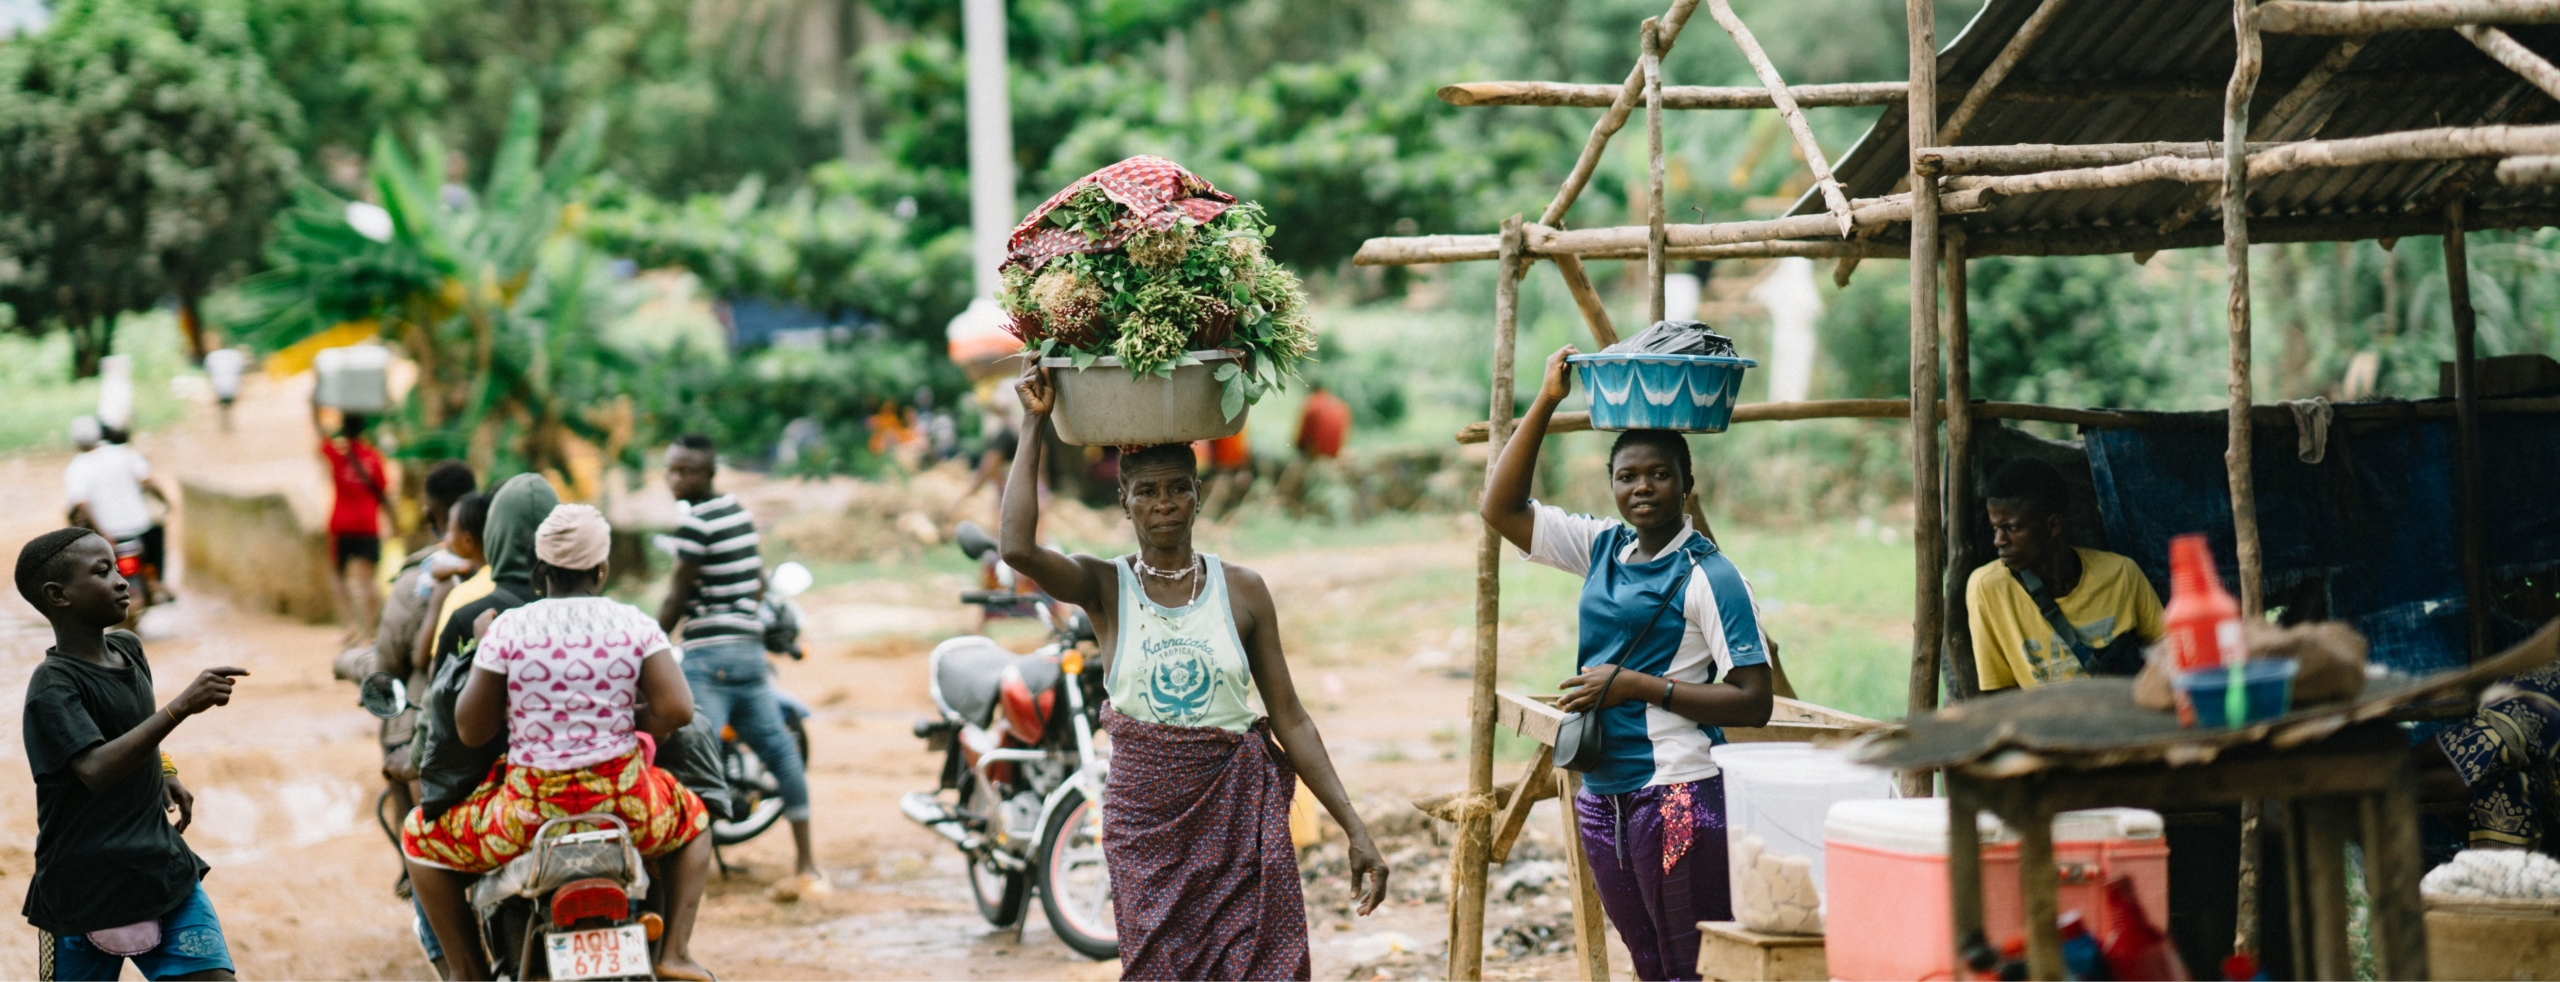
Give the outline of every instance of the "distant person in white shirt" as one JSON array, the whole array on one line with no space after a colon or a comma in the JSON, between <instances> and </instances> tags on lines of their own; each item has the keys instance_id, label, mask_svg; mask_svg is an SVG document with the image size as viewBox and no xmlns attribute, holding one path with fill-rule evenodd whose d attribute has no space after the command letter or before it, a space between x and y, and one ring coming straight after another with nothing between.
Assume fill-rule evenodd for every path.
<instances>
[{"instance_id":1,"label":"distant person in white shirt","mask_svg":"<svg viewBox=\"0 0 2560 982\"><path fill-rule=\"evenodd\" d=\"M152 515L148 499L157 499L165 509L171 502L151 478L150 468L143 456L122 442L106 442L104 429L95 417L83 416L72 421L70 436L82 452L67 465L64 477L68 524L92 529L114 544L120 573L141 583L143 604L134 605L135 616L151 602L165 602L168 595L159 582L164 538Z\"/></svg>"}]
</instances>

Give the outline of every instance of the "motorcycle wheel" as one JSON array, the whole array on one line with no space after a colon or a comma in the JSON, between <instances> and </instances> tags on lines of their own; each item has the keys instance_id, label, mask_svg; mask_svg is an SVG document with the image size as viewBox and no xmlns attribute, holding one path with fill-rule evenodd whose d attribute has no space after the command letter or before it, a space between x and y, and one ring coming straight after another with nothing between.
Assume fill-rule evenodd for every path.
<instances>
[{"instance_id":1,"label":"motorcycle wheel","mask_svg":"<svg viewBox=\"0 0 2560 982\"><path fill-rule=\"evenodd\" d=\"M1028 876L1021 872L1007 873L977 857L968 857L968 875L972 896L982 917L997 928L1010 927L1020 922L1025 912Z\"/></svg>"},{"instance_id":2,"label":"motorcycle wheel","mask_svg":"<svg viewBox=\"0 0 2560 982\"><path fill-rule=\"evenodd\" d=\"M1040 855L1040 890L1043 913L1053 932L1074 951L1094 960L1117 958L1118 948L1111 883L1102 848L1101 809L1076 789L1061 799L1043 839Z\"/></svg>"},{"instance_id":3,"label":"motorcycle wheel","mask_svg":"<svg viewBox=\"0 0 2560 982\"><path fill-rule=\"evenodd\" d=\"M770 829L780 818L784 808L779 782L750 747L739 741L723 741L723 767L733 791L744 800L747 813L735 821L715 819L710 828L716 846L735 845L752 839ZM786 715L784 721L800 752L805 770L809 752L809 742L803 722L799 717Z\"/></svg>"}]
</instances>

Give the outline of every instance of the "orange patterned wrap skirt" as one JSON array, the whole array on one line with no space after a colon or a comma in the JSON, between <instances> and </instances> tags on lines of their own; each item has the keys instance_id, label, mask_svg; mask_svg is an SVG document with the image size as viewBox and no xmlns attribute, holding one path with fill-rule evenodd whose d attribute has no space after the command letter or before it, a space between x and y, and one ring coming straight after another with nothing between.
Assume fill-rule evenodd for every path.
<instances>
[{"instance_id":1,"label":"orange patterned wrap skirt","mask_svg":"<svg viewBox=\"0 0 2560 982\"><path fill-rule=\"evenodd\" d=\"M416 809L403 822L400 836L403 852L412 861L468 873L493 871L524 852L544 820L598 811L616 815L628 823L633 840L644 856L655 857L680 849L708 829L709 817L704 803L667 771L645 763L638 747L628 754L575 771L550 771L498 762L472 795L430 822Z\"/></svg>"}]
</instances>

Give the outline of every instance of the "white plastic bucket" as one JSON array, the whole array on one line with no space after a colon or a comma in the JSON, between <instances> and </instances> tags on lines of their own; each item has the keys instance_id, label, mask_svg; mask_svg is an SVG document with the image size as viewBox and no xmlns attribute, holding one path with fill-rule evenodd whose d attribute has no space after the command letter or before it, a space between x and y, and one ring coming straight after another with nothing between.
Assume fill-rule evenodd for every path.
<instances>
[{"instance_id":1,"label":"white plastic bucket","mask_svg":"<svg viewBox=\"0 0 2560 982\"><path fill-rule=\"evenodd\" d=\"M1746 929L1777 934L1822 934L1824 867L1824 823L1833 804L1842 801L1891 797L1895 793L1891 772L1852 762L1841 752L1799 743L1721 744L1711 752L1724 777L1729 860L1734 916Z\"/></svg>"}]
</instances>

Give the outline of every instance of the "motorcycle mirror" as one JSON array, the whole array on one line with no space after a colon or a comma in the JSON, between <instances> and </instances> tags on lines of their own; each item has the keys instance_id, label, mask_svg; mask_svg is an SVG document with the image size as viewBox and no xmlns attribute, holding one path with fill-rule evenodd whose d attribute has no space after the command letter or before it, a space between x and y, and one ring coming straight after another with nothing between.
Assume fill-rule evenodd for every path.
<instances>
[{"instance_id":1,"label":"motorcycle mirror","mask_svg":"<svg viewBox=\"0 0 2560 982\"><path fill-rule=\"evenodd\" d=\"M997 549L997 543L979 526L973 522L964 521L959 523L955 531L954 539L964 553L972 560L981 560L987 555Z\"/></svg>"},{"instance_id":2,"label":"motorcycle mirror","mask_svg":"<svg viewBox=\"0 0 2560 982\"><path fill-rule=\"evenodd\" d=\"M782 563L770 574L767 591L780 600L788 600L805 592L813 585L814 577L810 570L798 561Z\"/></svg>"},{"instance_id":3,"label":"motorcycle mirror","mask_svg":"<svg viewBox=\"0 0 2560 982\"><path fill-rule=\"evenodd\" d=\"M360 683L359 702L370 714L389 720L407 707L405 684L399 679L387 673L376 672L368 676Z\"/></svg>"}]
</instances>

